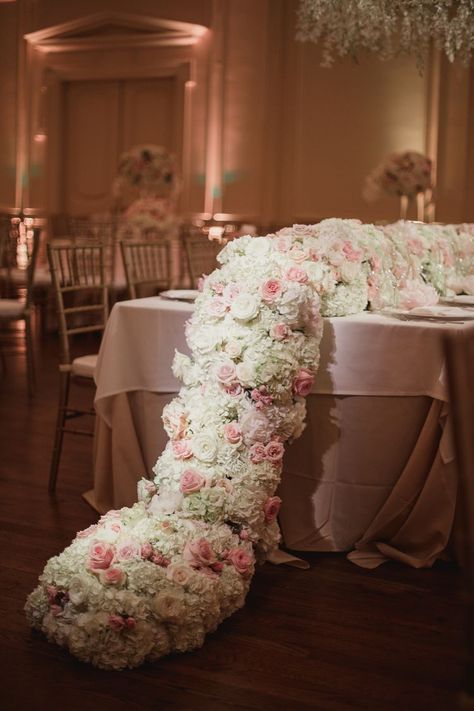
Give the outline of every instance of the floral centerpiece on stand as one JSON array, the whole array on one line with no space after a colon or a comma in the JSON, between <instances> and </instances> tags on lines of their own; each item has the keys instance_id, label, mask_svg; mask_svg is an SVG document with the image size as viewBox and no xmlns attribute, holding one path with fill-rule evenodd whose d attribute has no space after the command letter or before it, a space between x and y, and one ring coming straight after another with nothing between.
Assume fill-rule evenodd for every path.
<instances>
[{"instance_id":1,"label":"floral centerpiece on stand","mask_svg":"<svg viewBox=\"0 0 474 711\"><path fill-rule=\"evenodd\" d=\"M176 216L176 201L180 191L181 184L176 157L164 147L152 145L140 145L125 151L120 158L117 176L113 185L113 192L117 207L121 209L124 223L121 229L122 235L152 231L165 234L174 229L179 222Z\"/></svg>"},{"instance_id":2,"label":"floral centerpiece on stand","mask_svg":"<svg viewBox=\"0 0 474 711\"><path fill-rule=\"evenodd\" d=\"M407 217L408 203L416 198L418 199L418 219L423 219L424 208L429 204L433 187L432 170L432 160L419 152L409 150L404 152L392 153L367 176L364 189L364 196L369 200L378 199L383 193L400 198L400 217L404 219Z\"/></svg>"}]
</instances>

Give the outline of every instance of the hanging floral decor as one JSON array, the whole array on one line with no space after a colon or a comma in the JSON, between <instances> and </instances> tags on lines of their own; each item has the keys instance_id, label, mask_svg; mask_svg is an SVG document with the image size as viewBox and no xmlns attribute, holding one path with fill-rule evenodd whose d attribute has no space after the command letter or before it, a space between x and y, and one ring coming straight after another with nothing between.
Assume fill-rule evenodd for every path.
<instances>
[{"instance_id":1,"label":"hanging floral decor","mask_svg":"<svg viewBox=\"0 0 474 711\"><path fill-rule=\"evenodd\" d=\"M402 52L414 55L419 67L423 66L431 42L444 51L451 62L457 57L466 63L470 60L474 45L474 3L470 0L353 0L335 1L331 0L299 0L296 40L300 41L323 42L323 66L332 66L336 57L359 57L364 51L376 54L382 59L389 59Z\"/></svg>"}]
</instances>

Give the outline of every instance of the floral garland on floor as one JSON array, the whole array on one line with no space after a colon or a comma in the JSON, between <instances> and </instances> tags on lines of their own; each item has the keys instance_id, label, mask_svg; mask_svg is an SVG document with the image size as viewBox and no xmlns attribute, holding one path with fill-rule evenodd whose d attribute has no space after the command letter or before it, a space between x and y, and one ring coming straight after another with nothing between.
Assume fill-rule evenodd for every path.
<instances>
[{"instance_id":1,"label":"floral garland on floor","mask_svg":"<svg viewBox=\"0 0 474 711\"><path fill-rule=\"evenodd\" d=\"M28 598L26 612L31 625L81 659L108 670L132 667L174 651L186 651L199 647L220 622L243 605L257 561L262 561L280 542L276 519L281 499L274 495L281 476L284 445L299 436L304 429L305 405L318 365L323 315L342 315L400 305L402 299L411 306L437 302L438 294L454 293L455 289L440 278L441 266L447 270L448 280L473 278L474 238L468 226L455 228L398 223L383 229L354 220L326 220L317 225L296 225L265 237L242 237L227 244L218 258L223 266L206 278L186 333L192 358L176 353L173 370L184 384L179 394L163 411L163 421L170 440L154 468L155 480L140 480L138 504L105 514L98 523L79 533L68 548L48 562L37 587Z\"/></svg>"},{"instance_id":2,"label":"floral garland on floor","mask_svg":"<svg viewBox=\"0 0 474 711\"><path fill-rule=\"evenodd\" d=\"M202 645L206 633L244 604L256 560L278 545L279 531L276 521L280 500L274 494L280 478L285 442L298 436L304 428L305 396L309 393L317 366L321 328L318 294L300 259L298 241L285 252L272 237L244 237L229 244L220 255L223 266L207 279L186 332L193 359L177 354L173 368L185 383L178 397L166 407L163 416L170 441L155 467L155 482L141 480L139 488L140 501L132 507L107 513L99 523L80 533L63 553L49 561L25 608L31 624L81 659L102 668L120 669L135 666L173 651L186 651Z\"/></svg>"}]
</instances>

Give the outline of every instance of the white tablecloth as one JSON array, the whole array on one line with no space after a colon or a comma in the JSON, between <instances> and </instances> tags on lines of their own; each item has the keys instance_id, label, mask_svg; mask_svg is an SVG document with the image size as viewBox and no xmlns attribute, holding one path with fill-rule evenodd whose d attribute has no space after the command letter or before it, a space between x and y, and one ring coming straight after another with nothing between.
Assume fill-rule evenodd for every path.
<instances>
[{"instance_id":1,"label":"white tablecloth","mask_svg":"<svg viewBox=\"0 0 474 711\"><path fill-rule=\"evenodd\" d=\"M354 316L326 320L321 348L321 363L312 394L308 399L308 427L302 437L287 450L281 491L283 503L280 520L286 546L298 550L352 550L351 559L370 568L390 556L414 565L429 565L446 549L454 520L457 479L449 431L448 396L445 380L443 339L446 331L473 327L473 322L465 325L402 321L389 317L365 313ZM100 511L133 503L136 481L143 475L151 476L151 467L167 441L160 420L162 407L180 387L170 370L175 348L187 353L183 327L192 312L192 305L154 297L115 304L103 340L96 372L97 390L95 404L98 415L96 431L94 489L86 494L87 500Z\"/></svg>"}]
</instances>

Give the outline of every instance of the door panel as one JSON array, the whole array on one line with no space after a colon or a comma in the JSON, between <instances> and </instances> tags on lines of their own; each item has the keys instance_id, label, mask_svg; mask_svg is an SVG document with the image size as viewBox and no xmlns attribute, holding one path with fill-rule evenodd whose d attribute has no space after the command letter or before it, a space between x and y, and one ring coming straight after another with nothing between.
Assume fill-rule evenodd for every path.
<instances>
[{"instance_id":1,"label":"door panel","mask_svg":"<svg viewBox=\"0 0 474 711\"><path fill-rule=\"evenodd\" d=\"M107 212L112 206L111 190L121 152L139 144L152 143L176 151L178 142L176 100L177 94L176 79L168 77L148 80L73 81L64 84L64 95L63 180L62 211L71 215Z\"/></svg>"},{"instance_id":2,"label":"door panel","mask_svg":"<svg viewBox=\"0 0 474 711\"><path fill-rule=\"evenodd\" d=\"M166 77L152 80L132 80L121 82L123 91L122 108L123 115L122 142L122 147L124 151L138 144L150 143L163 146L171 150L176 150L175 119L175 110L176 82L174 78Z\"/></svg>"},{"instance_id":3,"label":"door panel","mask_svg":"<svg viewBox=\"0 0 474 711\"><path fill-rule=\"evenodd\" d=\"M70 82L65 85L65 97L64 172L64 192L63 203L65 212L72 214L87 214L109 210L111 202L111 186L115 175L119 142L119 84L115 81L85 81L83 82Z\"/></svg>"}]
</instances>

